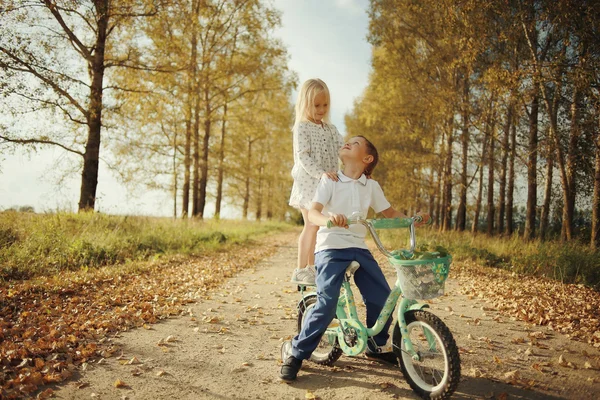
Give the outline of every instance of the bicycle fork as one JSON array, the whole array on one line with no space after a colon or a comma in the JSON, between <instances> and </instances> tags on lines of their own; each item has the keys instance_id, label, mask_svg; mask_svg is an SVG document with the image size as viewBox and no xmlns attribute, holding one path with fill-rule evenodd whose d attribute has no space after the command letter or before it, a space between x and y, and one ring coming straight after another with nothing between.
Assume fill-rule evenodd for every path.
<instances>
[{"instance_id":1,"label":"bicycle fork","mask_svg":"<svg viewBox=\"0 0 600 400\"><path fill-rule=\"evenodd\" d=\"M399 305L397 319L402 340L404 344L405 350L415 361L420 361L421 355L414 349L413 344L410 338L405 317L405 313L412 310L419 310L430 307L426 304L418 303L415 299L401 298ZM398 283L393 288L375 324L372 328L367 328L369 339L381 332L390 316L402 293ZM423 328L423 333L427 340L429 346L429 350L435 349L436 345L436 341L429 329Z\"/></svg>"}]
</instances>

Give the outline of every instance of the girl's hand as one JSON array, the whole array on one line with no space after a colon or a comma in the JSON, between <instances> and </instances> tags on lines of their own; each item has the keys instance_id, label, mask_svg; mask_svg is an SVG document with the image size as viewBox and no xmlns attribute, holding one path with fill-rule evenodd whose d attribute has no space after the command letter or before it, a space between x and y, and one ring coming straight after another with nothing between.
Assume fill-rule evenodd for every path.
<instances>
[{"instance_id":1,"label":"girl's hand","mask_svg":"<svg viewBox=\"0 0 600 400\"><path fill-rule=\"evenodd\" d=\"M329 178L330 179L334 181L338 181L339 179L336 171L329 171L323 173L323 177Z\"/></svg>"},{"instance_id":2,"label":"girl's hand","mask_svg":"<svg viewBox=\"0 0 600 400\"><path fill-rule=\"evenodd\" d=\"M348 228L348 225L346 216L342 214L331 214L329 218L331 225L346 228ZM330 224L326 224L329 226Z\"/></svg>"}]
</instances>

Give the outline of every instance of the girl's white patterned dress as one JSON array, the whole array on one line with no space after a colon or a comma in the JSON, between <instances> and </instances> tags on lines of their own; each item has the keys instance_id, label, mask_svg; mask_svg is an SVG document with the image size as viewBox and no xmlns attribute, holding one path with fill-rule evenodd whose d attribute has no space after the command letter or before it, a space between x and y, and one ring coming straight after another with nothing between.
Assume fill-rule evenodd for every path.
<instances>
[{"instance_id":1,"label":"girl's white patterned dress","mask_svg":"<svg viewBox=\"0 0 600 400\"><path fill-rule=\"evenodd\" d=\"M311 203L320 179L323 173L329 171L337 171L339 167L338 151L343 145L343 138L335 126L324 122L322 126L308 121L299 123L293 134L294 166L291 173L294 181L289 202L291 206L308 209Z\"/></svg>"}]
</instances>

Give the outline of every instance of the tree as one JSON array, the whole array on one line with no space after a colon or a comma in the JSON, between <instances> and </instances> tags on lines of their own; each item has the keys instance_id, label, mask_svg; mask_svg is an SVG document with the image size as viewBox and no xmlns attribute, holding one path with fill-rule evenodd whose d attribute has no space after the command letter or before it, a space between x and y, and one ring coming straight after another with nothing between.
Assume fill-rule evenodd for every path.
<instances>
[{"instance_id":1,"label":"tree","mask_svg":"<svg viewBox=\"0 0 600 400\"><path fill-rule=\"evenodd\" d=\"M81 158L82 172L79 211L93 210L95 206L103 122L103 114L106 109L105 90L119 90L105 84L108 69L119 67L138 68L139 55L127 44L119 41L122 26L128 20L155 15L161 5L159 1L152 2L129 0L114 2L108 0L96 1L49 0L37 1L22 1L6 0L0 8L0 19L4 31L0 39L0 69L4 72L1 84L5 87L4 96L10 100L4 105L15 118L22 113L30 113L62 116L59 126L66 123L68 132L61 131L38 134L42 129L31 131L19 124L11 131L0 136L5 141L20 145L53 145Z\"/></svg>"},{"instance_id":2,"label":"tree","mask_svg":"<svg viewBox=\"0 0 600 400\"><path fill-rule=\"evenodd\" d=\"M141 161L148 158L149 143L157 143L155 155L163 160L154 165L168 163L173 166L173 179L169 187L181 187L182 216L203 217L207 199L213 195L209 182L214 177L216 189L215 203L215 217L219 217L227 178L227 162L232 125L231 121L239 117L240 108L236 104L256 92L272 92L286 98L279 106L285 108L289 103L288 96L295 83L293 75L287 70L285 50L279 42L271 38L271 32L280 23L279 14L263 2L250 0L236 2L222 1L180 0L153 19L146 20L136 27L148 40L138 42L139 49L153 64L161 60L172 68L168 70L120 74L119 79L142 89L138 93L124 93L123 99L129 106L129 110L122 113L119 125L131 126L122 133L125 138L118 146L119 150L131 153ZM139 113L140 105L150 97L165 105L158 114ZM161 126L166 118L172 123L170 135L163 135ZM177 174L183 178L183 184L177 185ZM156 169L144 166L147 173ZM257 108L252 104L246 105L252 110ZM124 165L120 169L135 168ZM141 93L152 93L144 98Z\"/></svg>"}]
</instances>

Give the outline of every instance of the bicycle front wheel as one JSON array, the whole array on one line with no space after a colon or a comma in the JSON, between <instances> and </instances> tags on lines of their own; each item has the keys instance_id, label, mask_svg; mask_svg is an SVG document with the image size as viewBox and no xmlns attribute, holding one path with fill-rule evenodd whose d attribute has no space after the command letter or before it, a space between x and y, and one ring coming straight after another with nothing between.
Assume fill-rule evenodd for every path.
<instances>
[{"instance_id":1,"label":"bicycle front wheel","mask_svg":"<svg viewBox=\"0 0 600 400\"><path fill-rule=\"evenodd\" d=\"M394 351L398 357L403 374L412 389L424 399L448 399L454 392L459 384L461 373L459 352L454 339L448 327L434 314L424 311L408 311L405 315L408 333L413 348L418 355L414 359L408 352L401 335L399 324L395 325L393 336Z\"/></svg>"},{"instance_id":2,"label":"bicycle front wheel","mask_svg":"<svg viewBox=\"0 0 600 400\"><path fill-rule=\"evenodd\" d=\"M309 360L318 364L331 366L339 359L343 352L338 343L337 336L325 334L322 337L317 348L313 352ZM307 297L304 301L300 303L298 317L298 332L300 332L304 323L309 310L313 308L317 301L317 295ZM335 318L330 325L331 326L340 322Z\"/></svg>"}]
</instances>

